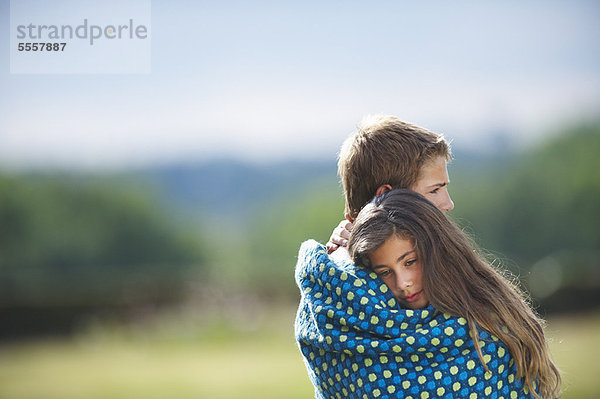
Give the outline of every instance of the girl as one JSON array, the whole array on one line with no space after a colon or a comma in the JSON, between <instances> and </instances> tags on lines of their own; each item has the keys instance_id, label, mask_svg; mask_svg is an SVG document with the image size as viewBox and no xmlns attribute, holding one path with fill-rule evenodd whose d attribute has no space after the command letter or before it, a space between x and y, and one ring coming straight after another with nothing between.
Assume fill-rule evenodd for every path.
<instances>
[{"instance_id":1,"label":"girl","mask_svg":"<svg viewBox=\"0 0 600 399\"><path fill-rule=\"evenodd\" d=\"M516 376L535 397L554 398L560 395L561 377L550 357L543 331L543 321L534 314L518 287L496 270L475 250L475 246L459 228L431 203L419 194L409 190L398 189L390 191L375 199L362 209L355 222L348 244L348 249L354 262L376 273L403 307L416 310L431 307L446 314L466 319L468 330L482 366L490 373L487 362L491 359L483 355L481 348L485 344L479 339L490 338L486 331L499 339L508 349L516 367Z\"/></svg>"}]
</instances>

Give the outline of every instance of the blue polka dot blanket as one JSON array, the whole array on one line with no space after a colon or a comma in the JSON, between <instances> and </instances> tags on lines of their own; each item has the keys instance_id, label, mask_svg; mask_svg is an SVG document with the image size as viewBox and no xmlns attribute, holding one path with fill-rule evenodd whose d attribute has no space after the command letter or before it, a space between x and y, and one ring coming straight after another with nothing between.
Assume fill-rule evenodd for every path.
<instances>
[{"instance_id":1,"label":"blue polka dot blanket","mask_svg":"<svg viewBox=\"0 0 600 399\"><path fill-rule=\"evenodd\" d=\"M441 313L431 306L420 310L402 309L387 286L374 273L350 263L336 264L331 260L323 246L315 241L311 240L301 244L295 274L296 281L301 292L301 299L295 323L295 335L308 370L309 377L315 388L316 398L469 398L532 398L522 384L522 380L516 377L516 368L506 346L493 335L480 329L480 346L490 372L484 370L469 333L467 322L464 318Z\"/></svg>"}]
</instances>

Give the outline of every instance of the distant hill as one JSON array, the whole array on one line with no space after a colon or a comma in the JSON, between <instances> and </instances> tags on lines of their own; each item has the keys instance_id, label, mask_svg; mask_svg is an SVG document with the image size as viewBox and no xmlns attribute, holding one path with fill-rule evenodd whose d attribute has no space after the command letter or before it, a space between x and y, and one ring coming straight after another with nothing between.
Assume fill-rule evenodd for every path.
<instances>
[{"instance_id":1,"label":"distant hill","mask_svg":"<svg viewBox=\"0 0 600 399\"><path fill-rule=\"evenodd\" d=\"M222 159L195 164L189 163L173 164L143 169L130 176L136 179L142 178L158 194L162 201L179 215L214 216L235 219L246 219L247 210L259 208L261 203L268 203L282 195L286 195L316 181L327 181L342 192L337 175L337 159L313 161L287 161L270 164L252 164L230 159ZM485 155L471 151L458 150L453 151L455 160L451 167L460 170L476 170L476 166L486 161Z\"/></svg>"},{"instance_id":2,"label":"distant hill","mask_svg":"<svg viewBox=\"0 0 600 399\"><path fill-rule=\"evenodd\" d=\"M270 200L315 180L330 179L332 184L336 184L336 159L328 161L294 161L263 165L248 164L235 160L218 160L196 164L176 164L145 169L136 173L135 177L142 177L145 182L150 185L163 201L179 215L210 216L231 219L246 219L248 210L254 208L259 204Z\"/></svg>"}]
</instances>

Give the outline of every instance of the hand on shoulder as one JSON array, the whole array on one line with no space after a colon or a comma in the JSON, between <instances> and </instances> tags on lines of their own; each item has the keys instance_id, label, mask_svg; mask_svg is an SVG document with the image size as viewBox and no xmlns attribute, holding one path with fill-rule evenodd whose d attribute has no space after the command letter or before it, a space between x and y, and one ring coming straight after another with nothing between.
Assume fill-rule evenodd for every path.
<instances>
[{"instance_id":1,"label":"hand on shoulder","mask_svg":"<svg viewBox=\"0 0 600 399\"><path fill-rule=\"evenodd\" d=\"M339 248L345 248L347 245L351 230L353 225L350 221L346 220L342 220L338 225L333 231L329 240L326 245L327 251L331 254Z\"/></svg>"}]
</instances>

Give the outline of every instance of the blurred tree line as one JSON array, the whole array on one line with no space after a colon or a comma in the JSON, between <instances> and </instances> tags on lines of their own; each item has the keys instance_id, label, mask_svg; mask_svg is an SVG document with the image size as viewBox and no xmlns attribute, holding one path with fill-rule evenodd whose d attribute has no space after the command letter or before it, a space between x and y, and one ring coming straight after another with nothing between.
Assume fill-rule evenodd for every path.
<instances>
[{"instance_id":1,"label":"blurred tree line","mask_svg":"<svg viewBox=\"0 0 600 399\"><path fill-rule=\"evenodd\" d=\"M453 195L457 205L453 215L461 224L468 227L483 247L508 260L506 264L517 274L533 296L546 311L563 311L600 306L600 125L578 126L544 143L539 147L488 162L482 174L461 166L454 172Z\"/></svg>"},{"instance_id":2,"label":"blurred tree line","mask_svg":"<svg viewBox=\"0 0 600 399\"><path fill-rule=\"evenodd\" d=\"M260 167L224 162L202 166L184 167L107 176L44 174L16 174L0 176L0 320L4 336L51 331L69 331L83 316L101 314L135 314L139 309L194 300L243 300L251 296L274 302L297 301L298 293L292 276L300 243L312 237L325 244L333 228L343 219L344 201L333 161L324 164L291 162ZM450 165L451 193L457 207L449 214L488 251L519 276L543 311L561 311L600 306L600 125L588 125L565 131L533 148L498 156L472 157L458 152Z\"/></svg>"},{"instance_id":3,"label":"blurred tree line","mask_svg":"<svg viewBox=\"0 0 600 399\"><path fill-rule=\"evenodd\" d=\"M0 177L0 319L3 325L2 335L6 336L49 331L57 332L70 330L81 316L105 311L118 312L142 305L161 304L180 300L187 280L192 272L197 272L202 261L199 245L180 231L169 221L156 202L150 201L143 191L125 188L118 184L99 181L89 182L83 177L31 175L18 177Z\"/></svg>"}]
</instances>

